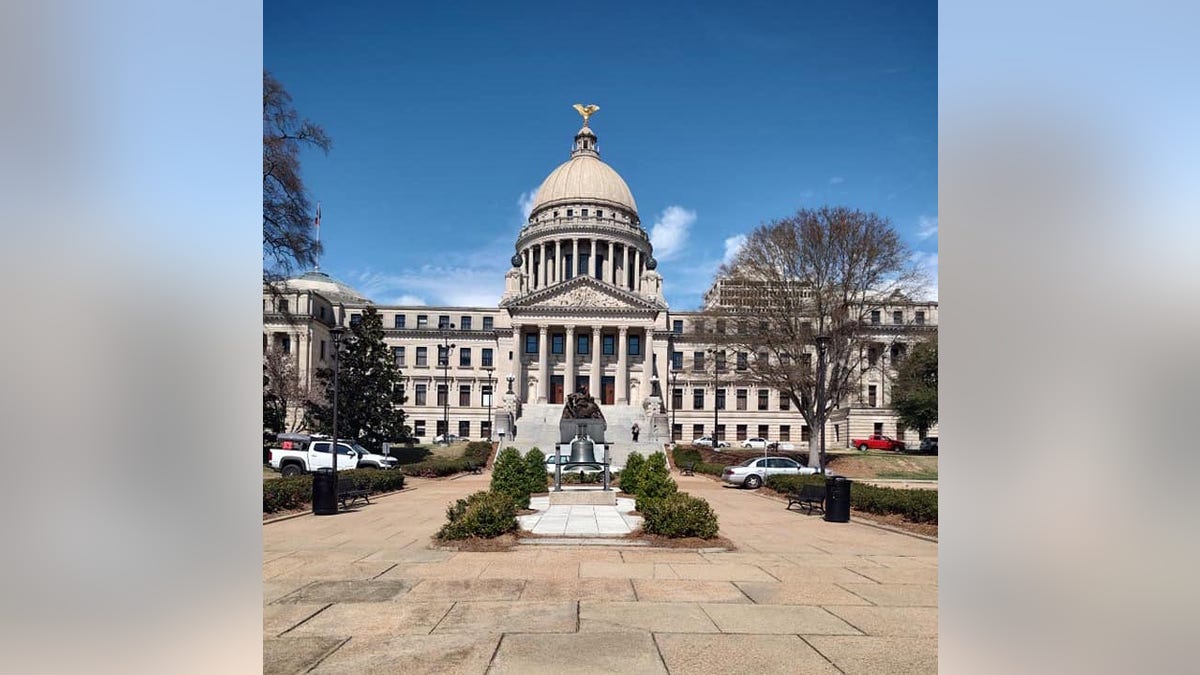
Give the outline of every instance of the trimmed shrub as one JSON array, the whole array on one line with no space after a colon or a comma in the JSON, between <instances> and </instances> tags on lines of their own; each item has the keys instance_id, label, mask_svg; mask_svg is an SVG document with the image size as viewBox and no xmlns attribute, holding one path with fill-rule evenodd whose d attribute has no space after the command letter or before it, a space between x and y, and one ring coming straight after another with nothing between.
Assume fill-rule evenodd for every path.
<instances>
[{"instance_id":1,"label":"trimmed shrub","mask_svg":"<svg viewBox=\"0 0 1200 675\"><path fill-rule=\"evenodd\" d=\"M620 479L619 486L623 492L636 496L638 494L639 484L647 462L642 454L635 451L630 453L627 458L626 463L620 474Z\"/></svg>"},{"instance_id":2,"label":"trimmed shrub","mask_svg":"<svg viewBox=\"0 0 1200 675\"><path fill-rule=\"evenodd\" d=\"M573 471L564 471L562 474L562 484L566 485L583 484L602 484L603 480L603 476L602 472L596 471L589 472ZM621 472L617 472L612 474L610 485L616 485ZM552 477L547 477L552 481Z\"/></svg>"},{"instance_id":3,"label":"trimmed shrub","mask_svg":"<svg viewBox=\"0 0 1200 675\"><path fill-rule=\"evenodd\" d=\"M643 528L645 532L673 538L696 537L707 539L717 536L719 527L716 515L706 500L683 493L676 492L665 497L642 500L638 508L644 519Z\"/></svg>"},{"instance_id":4,"label":"trimmed shrub","mask_svg":"<svg viewBox=\"0 0 1200 675\"><path fill-rule=\"evenodd\" d=\"M480 491L456 502L447 508L447 522L438 533L438 538L446 540L466 539L472 537L493 538L517 529L516 506L510 496L504 493L492 491Z\"/></svg>"},{"instance_id":5,"label":"trimmed shrub","mask_svg":"<svg viewBox=\"0 0 1200 675\"><path fill-rule=\"evenodd\" d=\"M525 461L521 456L518 450L512 447L507 447L498 454L494 467L490 486L491 490L504 493L510 496L516 505L520 508L527 508L529 504L530 488Z\"/></svg>"},{"instance_id":6,"label":"trimmed shrub","mask_svg":"<svg viewBox=\"0 0 1200 675\"><path fill-rule=\"evenodd\" d=\"M549 476L546 470L545 456L538 448L534 447L527 452L524 459L525 465L526 488L529 494L537 494L547 491Z\"/></svg>"},{"instance_id":7,"label":"trimmed shrub","mask_svg":"<svg viewBox=\"0 0 1200 675\"><path fill-rule=\"evenodd\" d=\"M410 476L430 478L447 476L466 471L468 461L464 458L435 458L413 464L400 465L399 469L405 474Z\"/></svg>"},{"instance_id":8,"label":"trimmed shrub","mask_svg":"<svg viewBox=\"0 0 1200 675\"><path fill-rule=\"evenodd\" d=\"M699 450L693 446L677 446L672 451L672 458L676 467L683 467L693 463L699 464L703 462L703 458Z\"/></svg>"},{"instance_id":9,"label":"trimmed shrub","mask_svg":"<svg viewBox=\"0 0 1200 675\"><path fill-rule=\"evenodd\" d=\"M661 499L677 492L677 485L671 476L666 461L666 455L662 452L656 452L649 455L638 482L637 491L638 504L643 501Z\"/></svg>"},{"instance_id":10,"label":"trimmed shrub","mask_svg":"<svg viewBox=\"0 0 1200 675\"><path fill-rule=\"evenodd\" d=\"M851 486L851 506L861 511L883 515L899 514L911 522L924 522L938 524L938 494L936 490L902 489L872 486L854 481ZM785 494L797 490L804 484L825 485L825 478L817 475L809 476L770 476L765 482L766 487Z\"/></svg>"},{"instance_id":11,"label":"trimmed shrub","mask_svg":"<svg viewBox=\"0 0 1200 675\"><path fill-rule=\"evenodd\" d=\"M478 467L486 467L492 451L492 443L485 441L475 441L468 443L463 453L463 458L474 463Z\"/></svg>"},{"instance_id":12,"label":"trimmed shrub","mask_svg":"<svg viewBox=\"0 0 1200 675\"><path fill-rule=\"evenodd\" d=\"M312 502L312 474L304 475L267 480L263 482L263 512L268 513L299 508ZM366 485L373 493L388 492L404 488L405 474L395 470L354 470L339 473L339 477L351 476L359 485Z\"/></svg>"}]
</instances>

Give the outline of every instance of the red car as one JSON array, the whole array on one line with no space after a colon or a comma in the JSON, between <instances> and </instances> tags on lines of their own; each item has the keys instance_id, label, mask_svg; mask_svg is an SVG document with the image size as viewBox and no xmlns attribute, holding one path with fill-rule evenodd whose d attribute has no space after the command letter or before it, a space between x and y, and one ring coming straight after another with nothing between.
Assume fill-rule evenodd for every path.
<instances>
[{"instance_id":1,"label":"red car","mask_svg":"<svg viewBox=\"0 0 1200 675\"><path fill-rule=\"evenodd\" d=\"M905 448L905 443L883 435L876 434L864 439L853 439L852 443L858 450L863 451L870 449L898 451L903 451Z\"/></svg>"}]
</instances>

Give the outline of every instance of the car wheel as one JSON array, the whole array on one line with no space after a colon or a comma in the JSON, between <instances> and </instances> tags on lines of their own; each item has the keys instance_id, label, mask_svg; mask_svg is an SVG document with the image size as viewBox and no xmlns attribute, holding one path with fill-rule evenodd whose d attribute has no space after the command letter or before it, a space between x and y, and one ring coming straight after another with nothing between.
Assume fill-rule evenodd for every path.
<instances>
[{"instance_id":1,"label":"car wheel","mask_svg":"<svg viewBox=\"0 0 1200 675\"><path fill-rule=\"evenodd\" d=\"M743 484L746 488L751 489L758 489L762 484L762 480L759 476L755 475L749 475L745 480Z\"/></svg>"},{"instance_id":2,"label":"car wheel","mask_svg":"<svg viewBox=\"0 0 1200 675\"><path fill-rule=\"evenodd\" d=\"M864 443L858 446L858 450L862 452L866 452L868 449L868 445Z\"/></svg>"},{"instance_id":3,"label":"car wheel","mask_svg":"<svg viewBox=\"0 0 1200 675\"><path fill-rule=\"evenodd\" d=\"M290 477L298 475L304 472L298 465L290 464L283 467L281 471L282 476L286 477Z\"/></svg>"}]
</instances>

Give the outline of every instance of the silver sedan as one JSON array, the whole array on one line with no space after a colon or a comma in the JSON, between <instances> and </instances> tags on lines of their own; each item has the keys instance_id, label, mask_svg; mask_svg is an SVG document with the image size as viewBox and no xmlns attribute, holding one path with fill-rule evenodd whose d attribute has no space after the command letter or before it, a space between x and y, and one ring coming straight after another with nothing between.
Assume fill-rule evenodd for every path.
<instances>
[{"instance_id":1,"label":"silver sedan","mask_svg":"<svg viewBox=\"0 0 1200 675\"><path fill-rule=\"evenodd\" d=\"M789 458L781 457L751 458L738 465L726 467L722 476L722 480L727 483L753 489L757 489L762 485L766 478L772 475L809 475L817 473L816 469L804 466Z\"/></svg>"}]
</instances>

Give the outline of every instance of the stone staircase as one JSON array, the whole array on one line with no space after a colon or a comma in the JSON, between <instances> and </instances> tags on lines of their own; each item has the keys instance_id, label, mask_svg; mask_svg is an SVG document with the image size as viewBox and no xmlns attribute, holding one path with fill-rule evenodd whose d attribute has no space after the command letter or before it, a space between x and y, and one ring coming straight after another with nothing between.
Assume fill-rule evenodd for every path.
<instances>
[{"instance_id":1,"label":"stone staircase","mask_svg":"<svg viewBox=\"0 0 1200 675\"><path fill-rule=\"evenodd\" d=\"M605 440L613 445L611 458L614 471L623 467L630 452L636 450L645 456L653 452L663 450L663 445L668 439L655 439L651 437L651 425L641 406L600 406L606 422ZM505 440L504 447L514 446L523 454L535 446L547 455L551 453L560 436L559 425L563 410L563 404L524 404L522 408L522 414L517 420L517 436L515 440ZM636 422L641 430L637 444L632 441L631 426Z\"/></svg>"}]
</instances>

